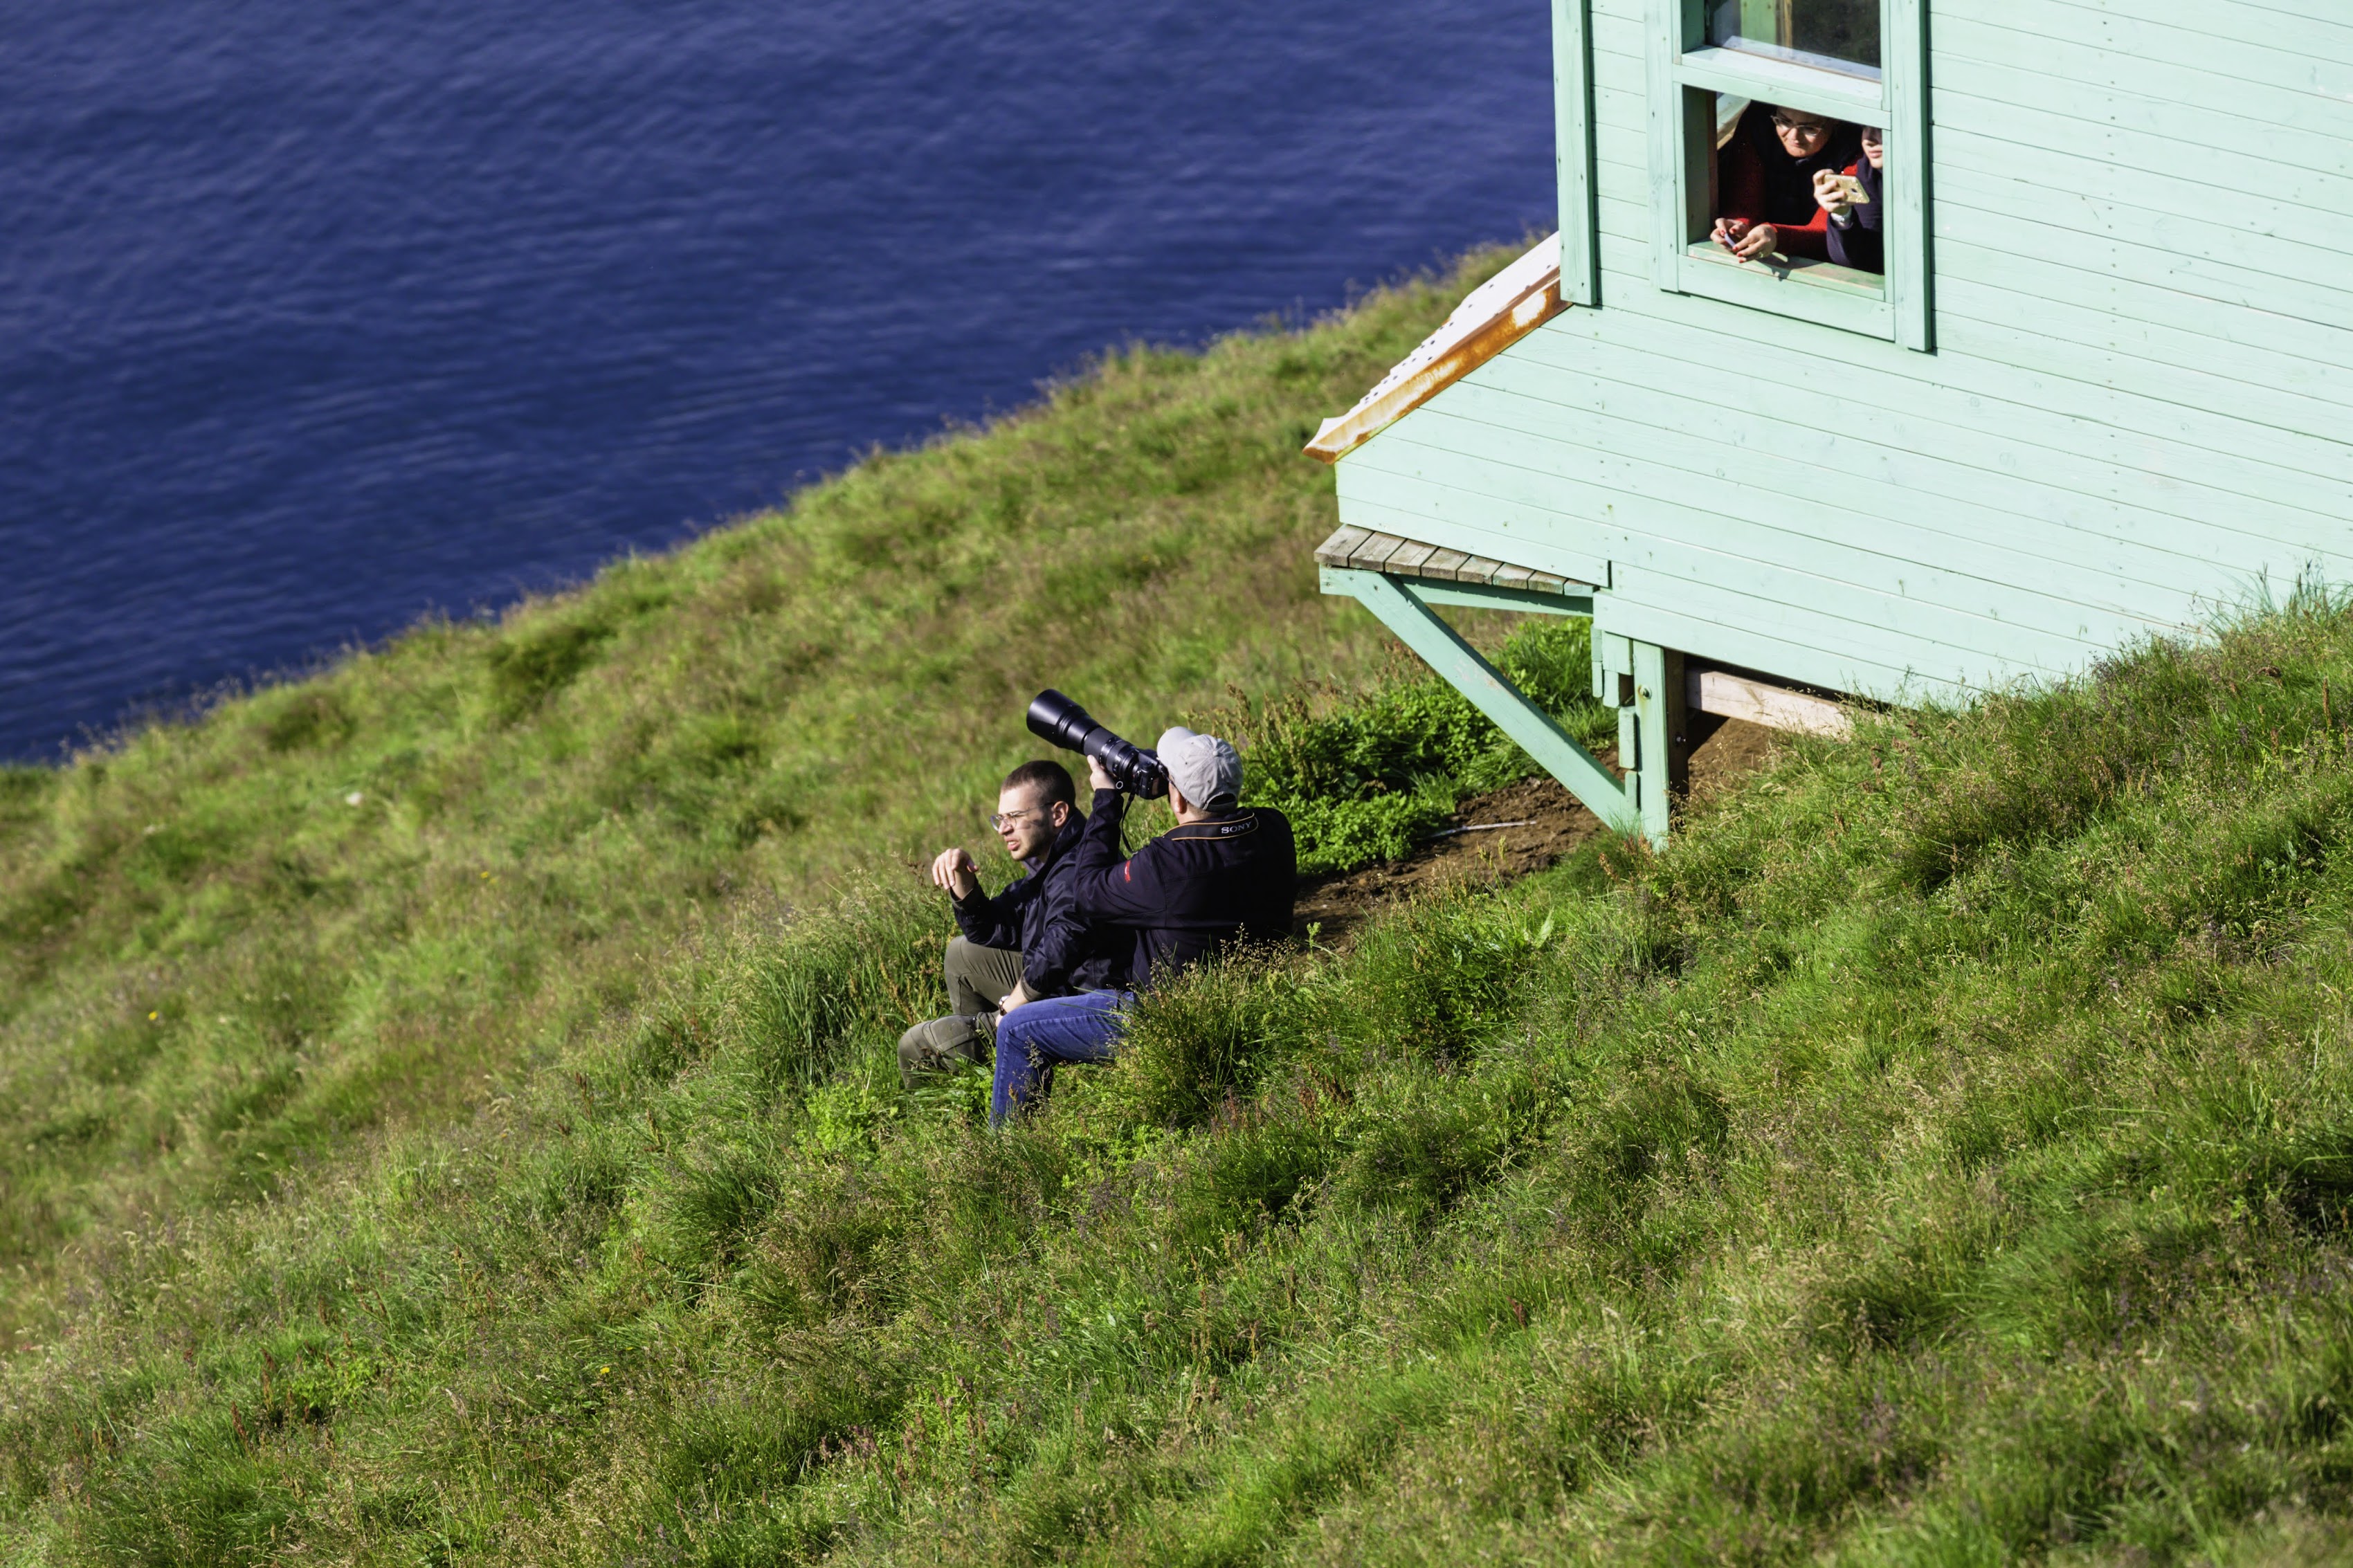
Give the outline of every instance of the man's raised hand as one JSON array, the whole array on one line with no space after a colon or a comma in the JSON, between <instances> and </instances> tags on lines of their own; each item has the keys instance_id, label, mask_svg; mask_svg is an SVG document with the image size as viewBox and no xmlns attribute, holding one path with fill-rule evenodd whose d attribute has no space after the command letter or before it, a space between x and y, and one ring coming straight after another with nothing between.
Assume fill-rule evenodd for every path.
<instances>
[{"instance_id":1,"label":"man's raised hand","mask_svg":"<svg viewBox=\"0 0 2353 1568\"><path fill-rule=\"evenodd\" d=\"M960 847L943 850L931 864L931 878L934 884L959 899L971 896L979 887L976 867L967 850Z\"/></svg>"},{"instance_id":2,"label":"man's raised hand","mask_svg":"<svg viewBox=\"0 0 2353 1568\"><path fill-rule=\"evenodd\" d=\"M1100 759L1092 755L1088 757L1091 785L1097 791L1114 790L1118 787L1116 782Z\"/></svg>"}]
</instances>

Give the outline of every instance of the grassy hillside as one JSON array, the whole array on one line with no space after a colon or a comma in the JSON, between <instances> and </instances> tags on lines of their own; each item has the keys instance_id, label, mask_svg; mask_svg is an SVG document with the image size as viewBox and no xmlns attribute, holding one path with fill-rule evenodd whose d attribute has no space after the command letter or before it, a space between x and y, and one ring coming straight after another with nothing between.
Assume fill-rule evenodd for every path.
<instances>
[{"instance_id":1,"label":"grassy hillside","mask_svg":"<svg viewBox=\"0 0 2353 1568\"><path fill-rule=\"evenodd\" d=\"M1853 743L1802 742L1753 786L1700 811L1663 855L1608 842L1550 875L1399 910L1344 952L1305 950L1203 973L1152 999L1120 1064L1079 1075L1032 1124L993 1136L953 1091L910 1106L892 1084L892 1040L934 1001L938 910L894 879L785 923L746 915L663 962L638 1010L449 1132L411 1135L337 1180L127 1238L58 1343L14 1359L0 1390L8 1541L29 1562L674 1563L2325 1562L2353 1552L2353 742L2337 697L2353 682L2353 615L2310 603L2251 622L2206 649L2144 648L2079 688L1865 723Z\"/></svg>"},{"instance_id":2,"label":"grassy hillside","mask_svg":"<svg viewBox=\"0 0 2353 1568\"><path fill-rule=\"evenodd\" d=\"M47 1337L50 1304L95 1262L61 1260L61 1247L112 1245L195 1208L273 1191L290 1171L322 1171L377 1131L496 1106L611 1008L629 1006L671 951L741 904L771 911L817 897L846 868L984 838L997 778L1039 748L1018 726L1033 692L1058 684L1111 722L1151 731L1177 714L1282 692L1347 690L1388 655L1362 613L1318 596L1306 551L1334 524L1329 472L1297 456L1317 417L1353 400L1503 257L1485 254L1447 278L1387 290L1311 329L1233 337L1199 354L1136 350L1117 355L1018 416L904 454L878 456L796 501L666 557L621 563L576 594L526 605L495 623L433 624L310 679L227 704L197 725L152 728L60 771L0 771L0 1349Z\"/></svg>"},{"instance_id":3,"label":"grassy hillside","mask_svg":"<svg viewBox=\"0 0 2353 1568\"><path fill-rule=\"evenodd\" d=\"M2353 1552L2353 613L2308 598L2190 647L2142 647L2074 688L1862 722L1853 742L1795 742L1770 773L1697 810L1663 854L1608 841L1544 877L1455 891L1368 921L1350 946L1257 955L1155 994L1118 1065L1069 1075L1044 1115L991 1135L968 1082L903 1099L892 1045L938 997L942 909L888 857L971 833L966 807L1019 755L1018 702L1050 679L1122 725L1242 707L1267 784L1362 854L1453 789L1515 765L1434 688L1383 673L1370 631L1314 599L1298 553L1327 522L1324 478L1286 446L1445 307L1437 287L1385 294L1348 320L1182 356L1132 354L996 432L873 464L772 518L491 626L432 628L330 674L7 787L5 1173L15 1350L0 1366L0 1563L1996 1563L2335 1562ZM1577 668L1576 649L1540 628L1512 646L1539 684Z\"/></svg>"}]
</instances>

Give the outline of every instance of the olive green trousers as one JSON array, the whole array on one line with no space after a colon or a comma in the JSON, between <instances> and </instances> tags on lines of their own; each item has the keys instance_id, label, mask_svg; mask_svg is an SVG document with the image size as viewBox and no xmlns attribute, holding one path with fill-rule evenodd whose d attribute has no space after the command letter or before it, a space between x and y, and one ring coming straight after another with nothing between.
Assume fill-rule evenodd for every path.
<instances>
[{"instance_id":1,"label":"olive green trousers","mask_svg":"<svg viewBox=\"0 0 2353 1568\"><path fill-rule=\"evenodd\" d=\"M952 1070L966 1064L989 1065L994 1059L995 1013L1000 1001L1022 978L1022 957L1018 951L980 946L959 935L949 940L944 958L944 973L952 1014L919 1024L903 1033L897 1048L902 1085L911 1088L922 1075Z\"/></svg>"}]
</instances>

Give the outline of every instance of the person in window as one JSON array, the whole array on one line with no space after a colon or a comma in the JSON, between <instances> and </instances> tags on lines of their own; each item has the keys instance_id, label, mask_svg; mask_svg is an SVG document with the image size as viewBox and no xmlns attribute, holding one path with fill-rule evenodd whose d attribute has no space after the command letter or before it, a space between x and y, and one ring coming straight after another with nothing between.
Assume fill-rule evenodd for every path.
<instances>
[{"instance_id":1,"label":"person in window","mask_svg":"<svg viewBox=\"0 0 2353 1568\"><path fill-rule=\"evenodd\" d=\"M1862 156L1856 127L1809 111L1756 103L1743 114L1720 158L1723 206L1711 237L1743 261L1766 259L1778 253L1793 258L1828 259L1829 213L1814 198L1814 175L1842 172Z\"/></svg>"},{"instance_id":2,"label":"person in window","mask_svg":"<svg viewBox=\"0 0 2353 1568\"><path fill-rule=\"evenodd\" d=\"M1814 197L1827 216L1826 242L1829 259L1838 264L1876 273L1884 271L1883 228L1883 142L1881 129L1867 127L1860 131L1861 158L1841 174L1822 170L1814 175Z\"/></svg>"}]
</instances>

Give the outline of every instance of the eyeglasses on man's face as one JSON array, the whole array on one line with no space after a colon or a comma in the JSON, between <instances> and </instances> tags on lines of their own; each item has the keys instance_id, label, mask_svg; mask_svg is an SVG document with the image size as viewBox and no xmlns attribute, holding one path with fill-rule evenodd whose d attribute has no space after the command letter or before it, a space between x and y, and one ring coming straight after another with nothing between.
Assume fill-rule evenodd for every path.
<instances>
[{"instance_id":1,"label":"eyeglasses on man's face","mask_svg":"<svg viewBox=\"0 0 2353 1568\"><path fill-rule=\"evenodd\" d=\"M1771 117L1771 122L1777 130L1788 133L1809 136L1827 134L1830 129L1828 122L1814 121L1797 121L1777 113Z\"/></svg>"},{"instance_id":2,"label":"eyeglasses on man's face","mask_svg":"<svg viewBox=\"0 0 2353 1568\"><path fill-rule=\"evenodd\" d=\"M994 813L988 819L993 829L1001 833L1025 819L1043 815L1039 809L1031 808L1007 813Z\"/></svg>"}]
</instances>

